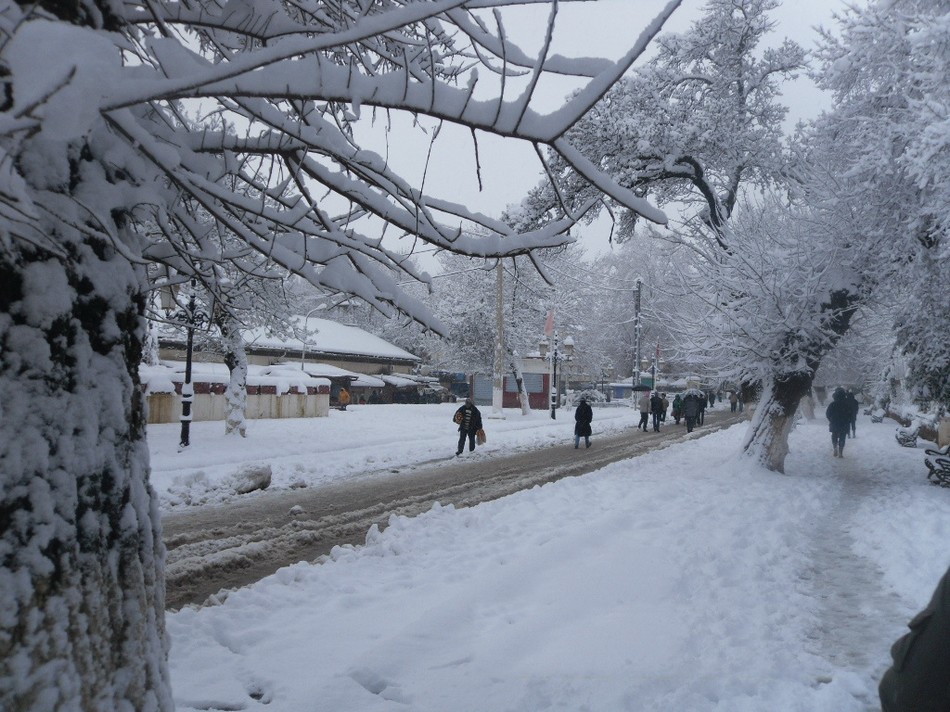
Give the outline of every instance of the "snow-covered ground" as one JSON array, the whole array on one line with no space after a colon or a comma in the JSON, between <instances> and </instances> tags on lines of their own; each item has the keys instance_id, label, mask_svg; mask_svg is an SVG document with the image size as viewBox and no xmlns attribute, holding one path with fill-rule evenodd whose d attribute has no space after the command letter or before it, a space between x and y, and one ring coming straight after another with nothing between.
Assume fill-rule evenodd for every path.
<instances>
[{"instance_id":1,"label":"snow-covered ground","mask_svg":"<svg viewBox=\"0 0 950 712\"><path fill-rule=\"evenodd\" d=\"M173 690L179 710L490 712L663 710L843 712L878 709L876 686L892 643L927 600L950 560L950 493L926 482L922 450L898 447L893 422L873 424L863 416L842 460L833 458L826 424L802 422L792 435L786 476L768 473L735 456L746 426L738 426L606 468L464 510L440 506L414 519L394 518L384 532L369 531L366 546L340 548L322 565L297 564L228 597L223 604L169 614ZM149 428L157 486L171 507L176 486L205 477L209 492L237 466L251 460L271 463L277 487L355 476L366 468L395 467L452 454L455 442L450 407L388 406L333 412L328 420L252 422L248 440L224 439L220 424L195 424L191 452L175 453L175 426ZM489 444L473 456L569 440L572 419L566 410L557 422L540 413L487 422ZM594 431L625 427L637 438L630 410L597 409Z\"/></svg>"},{"instance_id":2,"label":"snow-covered ground","mask_svg":"<svg viewBox=\"0 0 950 712\"><path fill-rule=\"evenodd\" d=\"M328 418L265 420L248 420L248 438L225 437L223 422L192 422L189 450L178 453L180 424L150 425L148 431L151 454L152 482L166 509L182 505L217 503L233 497L232 477L245 465L266 464L272 466L272 489L305 486L316 486L345 478L361 477L366 472L411 468L414 464L454 457L459 433L451 418L459 405L350 405L346 411L331 410ZM532 411L524 417L519 410L505 409L503 419L492 419L490 408L481 408L488 442L463 458L478 458L569 442L573 436L573 409L559 409L557 419L552 420L548 411ZM616 405L595 409L594 436L631 429L639 419L638 410Z\"/></svg>"}]
</instances>

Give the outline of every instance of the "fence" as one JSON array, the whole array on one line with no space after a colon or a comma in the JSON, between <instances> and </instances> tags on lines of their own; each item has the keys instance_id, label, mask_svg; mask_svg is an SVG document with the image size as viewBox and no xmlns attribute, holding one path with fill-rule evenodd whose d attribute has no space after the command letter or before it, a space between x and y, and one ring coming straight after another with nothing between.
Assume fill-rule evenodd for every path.
<instances>
[{"instance_id":1,"label":"fence","mask_svg":"<svg viewBox=\"0 0 950 712\"><path fill-rule=\"evenodd\" d=\"M297 388L278 394L276 386L248 386L245 417L249 419L314 417L326 417L329 413L329 386L308 387L305 394ZM192 421L224 421L227 411L227 400L225 394L225 384L195 382L194 387L195 392L192 408ZM181 416L181 383L175 383L176 393L164 392L147 394L148 412L148 423L177 423Z\"/></svg>"}]
</instances>

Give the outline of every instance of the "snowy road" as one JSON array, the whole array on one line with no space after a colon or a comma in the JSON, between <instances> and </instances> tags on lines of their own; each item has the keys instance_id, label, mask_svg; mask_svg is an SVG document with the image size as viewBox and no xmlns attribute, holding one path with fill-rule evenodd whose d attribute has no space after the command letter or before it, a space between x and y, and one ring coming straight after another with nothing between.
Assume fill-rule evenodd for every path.
<instances>
[{"instance_id":1,"label":"snowy road","mask_svg":"<svg viewBox=\"0 0 950 712\"><path fill-rule=\"evenodd\" d=\"M571 445L559 444L509 456L480 451L457 460L430 460L403 467L383 469L341 482L258 494L248 499L169 512L162 517L166 544L167 608L176 609L190 603L200 603L220 591L250 584L293 562L317 560L339 544L361 544L373 523L383 529L391 515L414 515L430 509L435 502L465 507L559 479L588 473L614 462L718 430L743 418L721 410L708 412L706 424L688 436L682 427L664 427L661 433L625 433L597 438L593 448L575 451Z\"/></svg>"}]
</instances>

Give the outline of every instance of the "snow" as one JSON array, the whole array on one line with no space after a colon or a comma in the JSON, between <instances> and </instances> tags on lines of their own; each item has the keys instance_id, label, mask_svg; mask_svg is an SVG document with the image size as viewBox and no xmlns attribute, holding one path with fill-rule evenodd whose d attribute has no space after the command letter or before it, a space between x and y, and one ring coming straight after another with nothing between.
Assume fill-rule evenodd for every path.
<instances>
[{"instance_id":1,"label":"snow","mask_svg":"<svg viewBox=\"0 0 950 712\"><path fill-rule=\"evenodd\" d=\"M247 365L247 386L274 386L279 394L287 393L295 388L300 392L309 387L328 387L332 384L328 378L318 377L289 364L276 366ZM166 360L157 365L140 364L138 369L140 381L145 388L146 393L175 393L174 383L184 381L185 362ZM230 382L230 373L226 364L206 362L193 362L192 367L192 383L199 382L226 384Z\"/></svg>"},{"instance_id":2,"label":"snow","mask_svg":"<svg viewBox=\"0 0 950 712\"><path fill-rule=\"evenodd\" d=\"M926 484L922 449L898 447L891 420L877 425L859 415L857 438L848 442L843 459L833 459L826 424L801 421L791 436L786 476L765 472L737 454L747 425L699 437L600 470L466 509L438 506L416 518L393 517L385 531L370 530L364 547L338 547L325 563L293 565L252 586L233 592L221 604L169 613L170 665L177 710L226 709L395 711L682 710L842 712L877 709L876 683L889 661L888 648L924 604L949 562L945 545L950 529L950 492ZM278 488L299 477L312 486L380 467L397 467L447 455L456 441L450 406L354 406L325 419L250 422L247 441L225 440L220 424L194 423L192 450L176 455L174 426L149 426L156 487L203 468L212 475L257 458L272 463ZM563 446L565 458L585 456L569 446L573 419L566 409L555 422L541 412L486 421L490 440L472 456L487 460L519 448ZM596 408L593 446L607 430L634 429L636 409Z\"/></svg>"},{"instance_id":3,"label":"snow","mask_svg":"<svg viewBox=\"0 0 950 712\"><path fill-rule=\"evenodd\" d=\"M284 339L270 334L266 328L261 327L246 330L244 336L248 345L260 348L284 349L292 353L300 353L302 350L312 355L316 353L348 354L420 361L420 358L360 328L316 317L301 318L297 319L301 328L307 332L306 343L299 338Z\"/></svg>"}]
</instances>

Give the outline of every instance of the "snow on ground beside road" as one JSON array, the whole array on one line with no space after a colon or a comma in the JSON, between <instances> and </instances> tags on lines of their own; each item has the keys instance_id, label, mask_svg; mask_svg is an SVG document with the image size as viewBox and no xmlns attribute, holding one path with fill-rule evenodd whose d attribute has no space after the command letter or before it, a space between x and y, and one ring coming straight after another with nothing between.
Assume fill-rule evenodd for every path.
<instances>
[{"instance_id":1,"label":"snow on ground beside road","mask_svg":"<svg viewBox=\"0 0 950 712\"><path fill-rule=\"evenodd\" d=\"M336 480L360 476L369 471L404 468L419 462L454 457L459 433L451 418L459 404L349 406L347 411L331 410L328 418L248 420L248 438L224 435L224 422L192 422L189 449L178 453L180 424L148 425L153 485L165 508L188 504L206 504L225 501L234 495L229 480L244 464L269 463L273 473L272 489L320 485ZM519 410L505 409L505 419L490 418L491 408L481 408L488 442L462 458L485 457L573 441L573 409L564 408L553 421L547 411L532 411L524 417ZM640 417L637 410L622 406L595 408L594 438L632 428Z\"/></svg>"},{"instance_id":2,"label":"snow on ground beside road","mask_svg":"<svg viewBox=\"0 0 950 712\"><path fill-rule=\"evenodd\" d=\"M369 531L366 546L338 548L324 565L297 564L231 595L220 605L168 614L173 688L179 710L238 709L286 712L309 710L376 712L525 712L554 709L608 712L623 710L845 712L877 709L876 682L888 662L888 649L913 613L924 605L950 560L947 550L950 492L926 484L922 450L897 447L892 424L872 424L863 417L841 460L830 457L830 438L823 422L801 424L793 434L786 476L766 472L735 456L746 426L739 426L614 465L584 477L570 478L467 509L439 507L413 519L394 517L384 532ZM828 599L854 601L867 625L860 636L828 619ZM420 454L453 442L450 432L428 446L435 425L414 427L406 410L407 441L418 436ZM853 583L814 568L830 558L846 561L863 575ZM363 439L363 431L339 431L335 445L342 450ZM563 437L539 420L537 437ZM829 534L841 537L841 551L820 539ZM842 655L858 645L864 657ZM855 585L876 590L840 590Z\"/></svg>"}]
</instances>

